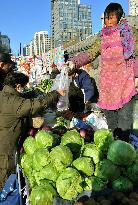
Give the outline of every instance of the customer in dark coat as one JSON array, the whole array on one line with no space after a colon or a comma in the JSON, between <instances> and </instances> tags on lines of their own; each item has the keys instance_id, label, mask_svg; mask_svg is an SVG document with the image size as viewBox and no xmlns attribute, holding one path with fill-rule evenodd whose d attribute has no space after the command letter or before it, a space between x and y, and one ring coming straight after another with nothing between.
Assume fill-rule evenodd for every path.
<instances>
[{"instance_id":1,"label":"customer in dark coat","mask_svg":"<svg viewBox=\"0 0 138 205\"><path fill-rule=\"evenodd\" d=\"M44 97L34 98L28 99L21 97L21 93L28 82L29 80L28 76L27 76L22 73L15 72L13 73L9 73L6 77L4 83L5 85L3 89L0 93L0 189L3 185L3 184L7 177L9 171L13 168L14 168L14 155L15 151L17 148L17 141L24 131L26 125L25 124L26 120L29 116L31 117L37 112L44 108L46 108L52 104L53 103L57 103L58 99L60 95L64 95L64 92L61 90L57 91L53 91L48 94Z\"/></svg>"},{"instance_id":2,"label":"customer in dark coat","mask_svg":"<svg viewBox=\"0 0 138 205\"><path fill-rule=\"evenodd\" d=\"M72 69L70 68L67 75L72 76L72 81L70 85L69 92L69 98L70 110L74 112L80 112L87 111L91 110L91 107L92 103L96 103L98 98L98 91L95 80L92 78L90 76L86 71L82 69L78 69L74 68Z\"/></svg>"}]
</instances>

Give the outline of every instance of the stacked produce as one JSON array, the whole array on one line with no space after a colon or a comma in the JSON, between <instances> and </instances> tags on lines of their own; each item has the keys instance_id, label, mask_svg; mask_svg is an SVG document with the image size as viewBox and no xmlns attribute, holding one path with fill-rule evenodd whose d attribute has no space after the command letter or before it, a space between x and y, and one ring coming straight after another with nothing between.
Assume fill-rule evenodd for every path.
<instances>
[{"instance_id":1,"label":"stacked produce","mask_svg":"<svg viewBox=\"0 0 138 205\"><path fill-rule=\"evenodd\" d=\"M110 130L104 129L97 130L94 134L93 142L89 143L85 143L84 138L80 135L78 131L74 129L75 130L69 130L61 136L53 133L52 131L48 131L42 130L36 133L35 138L29 137L26 139L23 146L25 152L21 159L21 164L24 174L28 178L31 189L30 200L32 205L52 205L54 197L59 197L66 200L75 201L78 195L84 191L91 191L95 192L110 188L116 191L126 192L130 192L138 181L138 159L137 154L132 145L120 140L114 140L112 132Z\"/></svg>"},{"instance_id":2,"label":"stacked produce","mask_svg":"<svg viewBox=\"0 0 138 205\"><path fill-rule=\"evenodd\" d=\"M41 80L41 81L37 88L38 89L42 92L47 93L49 92L53 84L53 81L50 79L44 79L46 80Z\"/></svg>"}]
</instances>

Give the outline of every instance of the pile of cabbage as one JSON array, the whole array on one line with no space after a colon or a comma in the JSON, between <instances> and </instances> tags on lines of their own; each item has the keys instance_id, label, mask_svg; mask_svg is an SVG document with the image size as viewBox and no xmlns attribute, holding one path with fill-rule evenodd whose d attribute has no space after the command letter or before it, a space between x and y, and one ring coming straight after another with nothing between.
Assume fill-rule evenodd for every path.
<instances>
[{"instance_id":1,"label":"pile of cabbage","mask_svg":"<svg viewBox=\"0 0 138 205\"><path fill-rule=\"evenodd\" d=\"M23 144L24 149L24 153L21 159L21 167L24 174L28 179L31 189L30 199L31 205L52 205L54 197L59 197L63 199L72 201L76 199L77 196L85 190L100 191L109 187L115 190L120 191L128 192L132 190L134 185L138 182L138 158L135 150L131 144L120 140L114 140L112 132L106 129L99 129L94 134L94 139L92 143L84 143L84 140L76 130L67 131L62 137L55 135L51 132L42 130L37 133L35 137L28 137Z\"/></svg>"}]
</instances>

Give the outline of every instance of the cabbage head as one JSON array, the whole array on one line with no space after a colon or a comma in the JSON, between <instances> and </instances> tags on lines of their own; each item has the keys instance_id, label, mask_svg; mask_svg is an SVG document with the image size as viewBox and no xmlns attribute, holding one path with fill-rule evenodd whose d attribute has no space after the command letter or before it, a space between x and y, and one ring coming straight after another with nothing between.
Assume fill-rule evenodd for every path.
<instances>
[{"instance_id":1,"label":"cabbage head","mask_svg":"<svg viewBox=\"0 0 138 205\"><path fill-rule=\"evenodd\" d=\"M55 195L56 197L56 192L52 186L51 184L47 183L43 184L45 185L35 186L32 190L30 195L30 199L31 205L53 205L53 199Z\"/></svg>"},{"instance_id":2,"label":"cabbage head","mask_svg":"<svg viewBox=\"0 0 138 205\"><path fill-rule=\"evenodd\" d=\"M104 152L107 152L108 149L110 144L113 142L114 138L113 139L113 134L110 130L102 128L102 129L97 130L94 134L94 142L99 149Z\"/></svg>"},{"instance_id":3,"label":"cabbage head","mask_svg":"<svg viewBox=\"0 0 138 205\"><path fill-rule=\"evenodd\" d=\"M74 163L72 163L75 168L82 173L87 175L88 176L92 176L94 172L94 165L92 159L88 157L79 157L81 158L77 158L77 159L72 162Z\"/></svg>"},{"instance_id":4,"label":"cabbage head","mask_svg":"<svg viewBox=\"0 0 138 205\"><path fill-rule=\"evenodd\" d=\"M137 184L138 182L138 161L137 159L134 163L127 168L127 172L125 169L126 172L125 173L128 178L134 183L132 184Z\"/></svg>"},{"instance_id":5,"label":"cabbage head","mask_svg":"<svg viewBox=\"0 0 138 205\"><path fill-rule=\"evenodd\" d=\"M57 180L56 185L57 191L62 198L67 200L71 200L75 199L78 195L79 194L83 191L82 185L82 181L83 181L81 176L77 170L73 168L69 167L65 169L60 175Z\"/></svg>"},{"instance_id":6,"label":"cabbage head","mask_svg":"<svg viewBox=\"0 0 138 205\"><path fill-rule=\"evenodd\" d=\"M32 170L32 156L30 155L24 154L21 159L21 168L22 168L25 175L29 176L31 174Z\"/></svg>"},{"instance_id":7,"label":"cabbage head","mask_svg":"<svg viewBox=\"0 0 138 205\"><path fill-rule=\"evenodd\" d=\"M40 149L39 149L34 152L33 159L33 169L37 170L38 171L42 169L42 168L48 164L49 164L49 152L46 148L42 148Z\"/></svg>"},{"instance_id":8,"label":"cabbage head","mask_svg":"<svg viewBox=\"0 0 138 205\"><path fill-rule=\"evenodd\" d=\"M38 183L36 184L40 184L40 180L45 179L55 182L56 182L57 178L58 178L59 174L55 167L54 167L51 163L47 165L38 172L37 172L34 174L36 182Z\"/></svg>"},{"instance_id":9,"label":"cabbage head","mask_svg":"<svg viewBox=\"0 0 138 205\"><path fill-rule=\"evenodd\" d=\"M94 176L90 177L86 177L84 180L84 188L83 186L84 190L89 191L90 190L95 191L98 192L96 191L101 191L107 188L107 185L108 181L107 180L105 181L100 178L96 177L97 176Z\"/></svg>"},{"instance_id":10,"label":"cabbage head","mask_svg":"<svg viewBox=\"0 0 138 205\"><path fill-rule=\"evenodd\" d=\"M54 143L54 137L51 132L46 131L42 130L40 131L35 135L36 143L37 147L40 148L45 148L52 147Z\"/></svg>"},{"instance_id":11,"label":"cabbage head","mask_svg":"<svg viewBox=\"0 0 138 205\"><path fill-rule=\"evenodd\" d=\"M94 163L97 164L102 158L102 153L95 144L89 143L87 144L85 144L83 149L82 156L91 157L92 158Z\"/></svg>"},{"instance_id":12,"label":"cabbage head","mask_svg":"<svg viewBox=\"0 0 138 205\"><path fill-rule=\"evenodd\" d=\"M27 176L29 184L29 187L32 188L36 186L37 184L36 180L35 179L33 171L34 172L33 170L32 173Z\"/></svg>"},{"instance_id":13,"label":"cabbage head","mask_svg":"<svg viewBox=\"0 0 138 205\"><path fill-rule=\"evenodd\" d=\"M59 145L59 146L54 147L50 153L50 159L52 163L56 168L59 173L63 171L65 168L71 164L73 160L73 156L72 153L68 147L66 146Z\"/></svg>"},{"instance_id":14,"label":"cabbage head","mask_svg":"<svg viewBox=\"0 0 138 205\"><path fill-rule=\"evenodd\" d=\"M133 146L130 144L124 141L120 140L115 140L110 146L108 151L107 158L113 162L114 164L119 165L129 165L133 163L136 158L136 152Z\"/></svg>"},{"instance_id":15,"label":"cabbage head","mask_svg":"<svg viewBox=\"0 0 138 205\"><path fill-rule=\"evenodd\" d=\"M72 130L68 131L62 136L61 141L61 145L65 146L65 145L69 147L72 152L74 157L76 158L80 156L81 150L81 146L84 145L84 140L77 131L78 130Z\"/></svg>"},{"instance_id":16,"label":"cabbage head","mask_svg":"<svg viewBox=\"0 0 138 205\"><path fill-rule=\"evenodd\" d=\"M23 144L24 151L29 155L33 155L33 154L37 148L35 139L32 137L27 137Z\"/></svg>"},{"instance_id":17,"label":"cabbage head","mask_svg":"<svg viewBox=\"0 0 138 205\"><path fill-rule=\"evenodd\" d=\"M122 176L119 177L119 178L112 182L112 186L113 190L114 190L121 192L131 192L133 189L133 185L131 181L127 178Z\"/></svg>"},{"instance_id":18,"label":"cabbage head","mask_svg":"<svg viewBox=\"0 0 138 205\"><path fill-rule=\"evenodd\" d=\"M101 161L97 164L96 165L95 171L94 175L104 180L112 180L110 181L117 179L120 175L120 169L109 160L107 159L105 159Z\"/></svg>"}]
</instances>

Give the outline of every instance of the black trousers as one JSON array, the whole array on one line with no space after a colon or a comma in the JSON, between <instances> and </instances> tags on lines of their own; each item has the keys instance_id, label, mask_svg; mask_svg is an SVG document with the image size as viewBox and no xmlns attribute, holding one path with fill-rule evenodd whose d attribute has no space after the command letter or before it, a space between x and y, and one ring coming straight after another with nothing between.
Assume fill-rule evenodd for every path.
<instances>
[{"instance_id":1,"label":"black trousers","mask_svg":"<svg viewBox=\"0 0 138 205\"><path fill-rule=\"evenodd\" d=\"M129 134L132 129L133 119L133 113L134 97L131 101L124 105L124 107L120 109L116 110L103 110L104 113L106 117L109 129L111 129L114 133L114 135L118 135L120 138L128 137Z\"/></svg>"}]
</instances>

